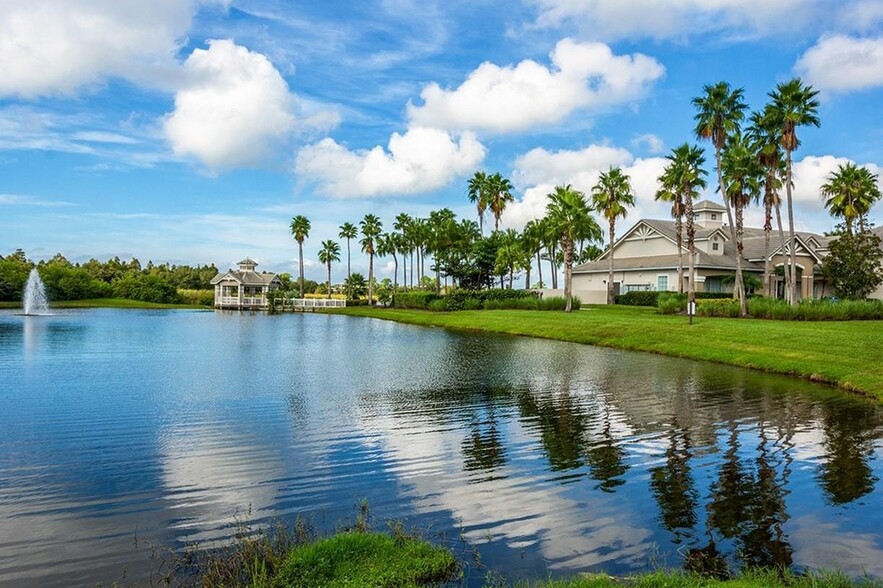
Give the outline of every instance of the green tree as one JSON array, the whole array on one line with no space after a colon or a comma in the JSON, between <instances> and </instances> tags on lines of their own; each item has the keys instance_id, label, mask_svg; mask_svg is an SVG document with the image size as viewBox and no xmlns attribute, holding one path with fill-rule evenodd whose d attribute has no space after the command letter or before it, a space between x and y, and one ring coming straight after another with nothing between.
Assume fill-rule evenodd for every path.
<instances>
[{"instance_id":1,"label":"green tree","mask_svg":"<svg viewBox=\"0 0 883 588\"><path fill-rule=\"evenodd\" d=\"M502 214L508 203L514 200L512 193L513 187L510 181L497 172L487 178L487 187L489 198L488 206L494 216L495 224L495 232L499 232L499 222Z\"/></svg>"},{"instance_id":2,"label":"green tree","mask_svg":"<svg viewBox=\"0 0 883 588\"><path fill-rule=\"evenodd\" d=\"M614 248L616 219L627 215L627 207L634 206L634 195L628 175L622 172L621 168L615 167L601 173L599 180L592 189L592 208L600 214L607 220L609 228L609 247L607 297L607 304L614 304L614 286L613 282L614 270Z\"/></svg>"},{"instance_id":3,"label":"green tree","mask_svg":"<svg viewBox=\"0 0 883 588\"><path fill-rule=\"evenodd\" d=\"M33 262L29 260L23 250L19 249L9 255L4 257L0 257L0 300L5 301L21 301L29 273L34 266Z\"/></svg>"},{"instance_id":4,"label":"green tree","mask_svg":"<svg viewBox=\"0 0 883 588\"><path fill-rule=\"evenodd\" d=\"M321 263L325 263L327 268L327 298L331 299L331 274L332 262L340 262L340 247L338 243L331 240L326 240L322 242L322 246L318 254L318 258Z\"/></svg>"},{"instance_id":5,"label":"green tree","mask_svg":"<svg viewBox=\"0 0 883 588\"><path fill-rule=\"evenodd\" d=\"M348 299L353 300L357 300L366 293L367 287L366 281L363 275L359 273L353 273L344 281L344 290Z\"/></svg>"},{"instance_id":6,"label":"green tree","mask_svg":"<svg viewBox=\"0 0 883 588\"><path fill-rule=\"evenodd\" d=\"M489 203L489 198L488 191L489 185L488 181L489 175L482 171L476 171L473 176L468 182L467 194L470 201L476 205L479 224L479 232L483 236L483 219Z\"/></svg>"},{"instance_id":7,"label":"green tree","mask_svg":"<svg viewBox=\"0 0 883 588\"><path fill-rule=\"evenodd\" d=\"M732 205L736 219L735 233L736 257L736 270L734 288L735 296L740 302L741 317L748 317L747 298L743 270L744 248L744 209L750 202L759 199L760 195L763 171L755 155L744 138L735 134L728 142L722 160L723 191L726 200Z\"/></svg>"},{"instance_id":8,"label":"green tree","mask_svg":"<svg viewBox=\"0 0 883 588\"><path fill-rule=\"evenodd\" d=\"M834 217L843 219L847 234L853 234L853 224L858 221L859 231L865 231L866 217L870 209L881 197L881 192L877 182L878 178L865 167L848 163L839 165L837 171L830 174L826 183L820 188L821 195L825 202L825 206Z\"/></svg>"},{"instance_id":9,"label":"green tree","mask_svg":"<svg viewBox=\"0 0 883 588\"><path fill-rule=\"evenodd\" d=\"M403 287L408 288L408 282L407 271L408 265L408 258L412 251L411 244L413 240L411 228L414 220L406 213L399 213L396 217L392 227L400 233L399 244L399 251L402 255ZM411 258L412 279L411 281L413 286L413 258Z\"/></svg>"},{"instance_id":10,"label":"green tree","mask_svg":"<svg viewBox=\"0 0 883 588\"><path fill-rule=\"evenodd\" d=\"M821 126L817 113L819 104L816 97L819 93L810 86L805 86L799 77L786 82L780 83L775 90L769 94L772 101L770 115L776 123L779 130L779 139L781 147L785 150L785 181L789 231L790 265L790 281L789 300L792 305L797 304L796 251L796 244L794 226L792 188L792 153L800 146L796 130L801 126Z\"/></svg>"},{"instance_id":11,"label":"green tree","mask_svg":"<svg viewBox=\"0 0 883 588\"><path fill-rule=\"evenodd\" d=\"M360 242L364 253L368 254L369 258L368 295L369 305L373 305L374 265L374 260L376 241L382 230L382 224L379 218L373 214L366 214L362 221L360 222L362 237Z\"/></svg>"},{"instance_id":12,"label":"green tree","mask_svg":"<svg viewBox=\"0 0 883 588\"><path fill-rule=\"evenodd\" d=\"M852 234L844 232L829 244L829 255L825 259L822 267L825 278L832 284L835 295L849 299L866 299L883 281L883 252L880 248L881 239L870 231L866 230Z\"/></svg>"},{"instance_id":13,"label":"green tree","mask_svg":"<svg viewBox=\"0 0 883 588\"><path fill-rule=\"evenodd\" d=\"M692 104L697 110L694 120L696 121L695 134L698 139L711 141L715 149L716 166L718 173L719 190L723 196L723 180L721 166L721 155L729 137L739 132L747 105L743 102L744 90L740 88L732 89L729 83L722 81L715 84L710 84L703 87L704 95L692 99ZM735 241L733 215L729 202L724 198L731 236Z\"/></svg>"},{"instance_id":14,"label":"green tree","mask_svg":"<svg viewBox=\"0 0 883 588\"><path fill-rule=\"evenodd\" d=\"M398 263L397 254L400 246L398 233L393 232L381 234L377 239L376 250L376 254L380 257L385 257L389 255L393 256L394 266L393 295L397 287Z\"/></svg>"},{"instance_id":15,"label":"green tree","mask_svg":"<svg viewBox=\"0 0 883 588\"><path fill-rule=\"evenodd\" d=\"M357 238L358 234L358 229L353 223L345 222L339 227L340 231L338 236L342 239L346 239L347 247L347 277L351 276L351 252L350 245L351 239Z\"/></svg>"},{"instance_id":16,"label":"green tree","mask_svg":"<svg viewBox=\"0 0 883 588\"><path fill-rule=\"evenodd\" d=\"M659 201L667 202L671 204L671 215L675 221L676 242L678 255L678 265L677 272L678 292L683 294L683 230L684 206L678 178L674 174L670 165L657 179L659 186L654 198Z\"/></svg>"},{"instance_id":17,"label":"green tree","mask_svg":"<svg viewBox=\"0 0 883 588\"><path fill-rule=\"evenodd\" d=\"M561 245L564 257L565 278L564 293L566 301L565 312L572 312L571 292L572 288L572 269L574 257L574 244L581 239L589 239L598 240L601 236L601 230L591 215L589 207L582 192L576 190L569 185L563 186L558 185L548 196L547 214L552 232L557 235Z\"/></svg>"},{"instance_id":18,"label":"green tree","mask_svg":"<svg viewBox=\"0 0 883 588\"><path fill-rule=\"evenodd\" d=\"M673 186L678 186L681 200L684 204L684 213L686 221L686 229L688 256L688 303L695 301L695 228L692 202L699 195L699 191L706 186L705 176L706 172L703 168L705 160L702 151L698 146L694 146L684 143L674 149L668 157L669 163L666 167L664 173L669 174Z\"/></svg>"},{"instance_id":19,"label":"green tree","mask_svg":"<svg viewBox=\"0 0 883 588\"><path fill-rule=\"evenodd\" d=\"M303 253L303 242L309 235L311 224L308 218L302 215L298 215L292 218L290 225L290 231L294 238L298 244L299 266L299 276L300 298L304 298L304 276Z\"/></svg>"}]
</instances>

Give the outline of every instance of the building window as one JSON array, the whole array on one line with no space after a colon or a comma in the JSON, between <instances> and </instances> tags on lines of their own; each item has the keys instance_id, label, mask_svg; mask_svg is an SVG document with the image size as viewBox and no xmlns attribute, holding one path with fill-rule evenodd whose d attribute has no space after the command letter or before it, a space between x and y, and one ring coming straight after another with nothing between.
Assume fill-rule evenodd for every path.
<instances>
[{"instance_id":1,"label":"building window","mask_svg":"<svg viewBox=\"0 0 883 588\"><path fill-rule=\"evenodd\" d=\"M717 215L716 213L712 213L711 216L711 220L717 220Z\"/></svg>"},{"instance_id":2,"label":"building window","mask_svg":"<svg viewBox=\"0 0 883 588\"><path fill-rule=\"evenodd\" d=\"M719 249L719 243L716 243L716 242L712 244L712 247L713 251L718 251Z\"/></svg>"},{"instance_id":3,"label":"building window","mask_svg":"<svg viewBox=\"0 0 883 588\"><path fill-rule=\"evenodd\" d=\"M698 213L694 213L694 220L699 220L699 215Z\"/></svg>"},{"instance_id":4,"label":"building window","mask_svg":"<svg viewBox=\"0 0 883 588\"><path fill-rule=\"evenodd\" d=\"M659 275L657 279L657 291L668 291L668 275Z\"/></svg>"}]
</instances>

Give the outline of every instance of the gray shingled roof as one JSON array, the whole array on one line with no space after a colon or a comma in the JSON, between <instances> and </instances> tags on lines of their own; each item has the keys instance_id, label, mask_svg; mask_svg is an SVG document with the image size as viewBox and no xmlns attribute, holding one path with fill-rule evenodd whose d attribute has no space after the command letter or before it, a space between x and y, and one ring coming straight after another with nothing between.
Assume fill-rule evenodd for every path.
<instances>
[{"instance_id":1,"label":"gray shingled roof","mask_svg":"<svg viewBox=\"0 0 883 588\"><path fill-rule=\"evenodd\" d=\"M722 205L711 201L706 199L697 202L693 204L694 211L699 210L705 210L726 211L726 208Z\"/></svg>"},{"instance_id":2,"label":"gray shingled roof","mask_svg":"<svg viewBox=\"0 0 883 588\"><path fill-rule=\"evenodd\" d=\"M229 277L244 285L265 285L271 283L276 276L276 273L269 273L249 271L229 270L225 272L220 272L209 282L213 285L216 284L226 277Z\"/></svg>"},{"instance_id":3,"label":"gray shingled roof","mask_svg":"<svg viewBox=\"0 0 883 588\"><path fill-rule=\"evenodd\" d=\"M238 262L237 265L253 265L257 267L258 263L251 259L247 257L247 258L243 260Z\"/></svg>"}]
</instances>

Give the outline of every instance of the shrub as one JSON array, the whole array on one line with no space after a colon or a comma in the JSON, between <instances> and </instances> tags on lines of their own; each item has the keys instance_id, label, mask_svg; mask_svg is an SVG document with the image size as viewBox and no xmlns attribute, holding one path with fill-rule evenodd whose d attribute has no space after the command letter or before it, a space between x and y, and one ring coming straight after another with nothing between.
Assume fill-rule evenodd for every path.
<instances>
[{"instance_id":1,"label":"shrub","mask_svg":"<svg viewBox=\"0 0 883 588\"><path fill-rule=\"evenodd\" d=\"M194 289L178 289L179 300L184 304L204 306L212 306L214 303L214 290Z\"/></svg>"},{"instance_id":2,"label":"shrub","mask_svg":"<svg viewBox=\"0 0 883 588\"><path fill-rule=\"evenodd\" d=\"M128 274L112 282L113 294L118 297L148 302L161 303L175 303L180 302L177 289L159 276L146 274Z\"/></svg>"},{"instance_id":3,"label":"shrub","mask_svg":"<svg viewBox=\"0 0 883 588\"><path fill-rule=\"evenodd\" d=\"M463 310L479 310L482 308L482 304L480 300L472 297L469 297L464 300L463 305ZM447 303L447 296L446 301Z\"/></svg>"},{"instance_id":4,"label":"shrub","mask_svg":"<svg viewBox=\"0 0 883 588\"><path fill-rule=\"evenodd\" d=\"M439 312L447 310L445 302L443 299L434 299L429 302L427 308L428 310L433 311Z\"/></svg>"},{"instance_id":5,"label":"shrub","mask_svg":"<svg viewBox=\"0 0 883 588\"><path fill-rule=\"evenodd\" d=\"M696 315L706 317L722 317L739 318L741 311L740 306L738 302L731 298L729 299L713 299L697 300L696 305Z\"/></svg>"},{"instance_id":6,"label":"shrub","mask_svg":"<svg viewBox=\"0 0 883 588\"><path fill-rule=\"evenodd\" d=\"M427 309L430 303L440 298L434 292L418 291L409 291L407 292L398 292L395 296L393 305L397 308L408 309Z\"/></svg>"},{"instance_id":7,"label":"shrub","mask_svg":"<svg viewBox=\"0 0 883 588\"><path fill-rule=\"evenodd\" d=\"M657 299L660 292L656 291L633 291L615 296L614 301L615 304L638 306L657 306Z\"/></svg>"},{"instance_id":8,"label":"shrub","mask_svg":"<svg viewBox=\"0 0 883 588\"><path fill-rule=\"evenodd\" d=\"M346 299L346 307L368 306L368 299Z\"/></svg>"},{"instance_id":9,"label":"shrub","mask_svg":"<svg viewBox=\"0 0 883 588\"><path fill-rule=\"evenodd\" d=\"M674 292L660 292L658 297L657 310L657 314L665 314L669 315L673 314L677 314L685 311L687 304L687 295Z\"/></svg>"},{"instance_id":10,"label":"shrub","mask_svg":"<svg viewBox=\"0 0 883 588\"><path fill-rule=\"evenodd\" d=\"M860 301L848 300L835 301L825 300L802 300L799 304L792 306L785 301L766 298L753 298L748 301L749 314L753 317L758 318L780 320L817 321L830 320L883 320L883 302L875 300Z\"/></svg>"}]
</instances>

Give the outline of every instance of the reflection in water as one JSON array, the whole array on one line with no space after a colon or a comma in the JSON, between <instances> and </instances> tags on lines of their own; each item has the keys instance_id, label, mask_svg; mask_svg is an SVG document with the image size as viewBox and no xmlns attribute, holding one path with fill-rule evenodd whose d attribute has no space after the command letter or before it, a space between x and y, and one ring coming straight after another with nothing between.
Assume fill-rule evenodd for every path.
<instances>
[{"instance_id":1,"label":"reflection in water","mask_svg":"<svg viewBox=\"0 0 883 588\"><path fill-rule=\"evenodd\" d=\"M146 574L147 556L132 549L133 531L144 541L176 546L191 541L229 538L234 514L250 511L255 523L306 515L329 530L364 496L378 517L404 519L413 526L471 539L487 567L527 579L595 569L617 574L647 569L653 556L668 564L721 569L750 565L840 567L850 573L883 574L883 514L879 510L883 411L863 401L833 398L823 388L785 378L686 361L546 341L455 333L338 316L91 311L52 317L30 327L12 314L0 315L0 403L8 410L0 411L0 586L91 584L116 578L125 567L129 579ZM467 585L481 586L485 570L475 570Z\"/></svg>"}]
</instances>

